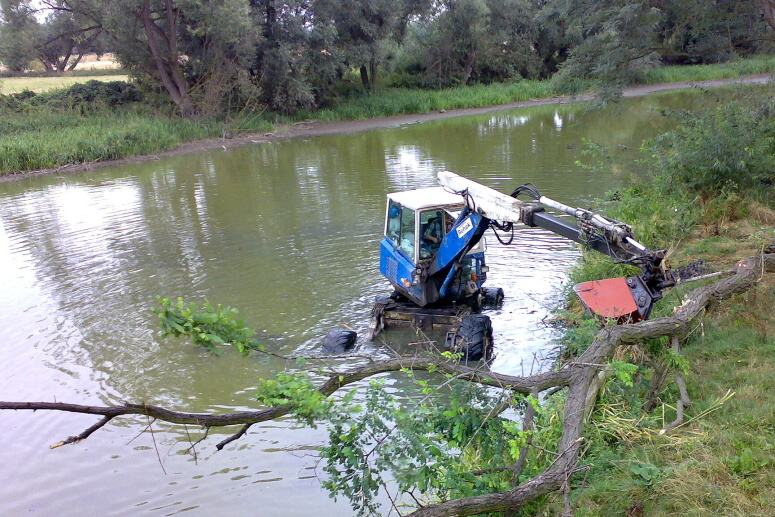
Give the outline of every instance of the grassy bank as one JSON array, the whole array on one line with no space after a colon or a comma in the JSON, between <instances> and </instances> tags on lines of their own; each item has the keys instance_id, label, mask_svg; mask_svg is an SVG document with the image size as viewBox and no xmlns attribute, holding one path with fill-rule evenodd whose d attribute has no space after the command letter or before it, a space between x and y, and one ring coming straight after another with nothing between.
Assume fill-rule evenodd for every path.
<instances>
[{"instance_id":1,"label":"grassy bank","mask_svg":"<svg viewBox=\"0 0 775 517\"><path fill-rule=\"evenodd\" d=\"M726 301L706 315L684 342L680 357L668 351L667 340L652 340L618 350L617 359L638 366L631 387L614 378L605 386L585 435L587 449L582 461L589 470L574 483L573 502L578 516L619 515L770 515L775 505L775 316L771 309L775 296L775 277L766 274L752 290ZM730 269L739 259L757 254L775 241L775 200L772 193L775 125L768 114L773 108L771 88L757 98L742 98L740 106L717 108L714 112L687 119L680 128L646 145L646 161L651 175L606 201L607 212L630 223L649 245L669 247L672 264L682 265L702 258L715 270ZM575 302L566 317L571 324L565 338L571 356L583 348L597 329L597 322L584 317ZM572 275L575 282L622 274L622 266L588 253ZM678 371L684 372L692 404L687 411L686 424L670 435L659 433L674 417L678 393L674 380ZM656 305L655 316L671 314L688 290L699 286L691 284L674 290ZM547 501L549 514L561 514L562 503L557 497ZM660 371L668 374L652 395L651 388ZM748 160L741 159L734 145L740 145ZM654 410L643 410L649 399L655 402ZM769 161L756 161L759 154Z\"/></svg>"},{"instance_id":2,"label":"grassy bank","mask_svg":"<svg viewBox=\"0 0 775 517\"><path fill-rule=\"evenodd\" d=\"M750 75L775 72L775 56L756 56L747 59L733 61L726 63L707 65L675 66L667 66L651 69L644 72L641 83L648 84L691 81L738 78Z\"/></svg>"},{"instance_id":3,"label":"grassy bank","mask_svg":"<svg viewBox=\"0 0 775 517\"><path fill-rule=\"evenodd\" d=\"M551 97L558 94L551 81L526 81L468 86L437 90L385 88L372 95L356 94L342 99L333 105L316 111L300 113L291 118L264 113L221 120L184 120L164 114L143 102L105 103L88 101L78 98L71 102L63 102L61 98L69 95L66 90L54 90L39 96L44 102L6 102L0 95L0 175L87 162L101 161L155 153L173 148L185 142L199 139L268 131L275 125L301 120L344 121L414 113L422 113L497 105ZM718 65L661 68L647 73L644 78L645 82L679 81L740 77L751 73L775 71L775 57L756 57L748 60ZM0 91L5 92L27 89L44 89L57 84L78 83L92 79L108 82L110 75L85 76L74 75L65 77L0 78ZM50 96L56 101L47 105L46 96Z\"/></svg>"},{"instance_id":4,"label":"grassy bank","mask_svg":"<svg viewBox=\"0 0 775 517\"><path fill-rule=\"evenodd\" d=\"M332 107L298 114L294 119L312 119L326 121L354 120L406 114L417 114L437 111L490 106L551 97L557 95L550 81L524 80L519 82L482 85L462 86L437 90L386 88L373 95L360 95L344 100Z\"/></svg>"},{"instance_id":5,"label":"grassy bank","mask_svg":"<svg viewBox=\"0 0 775 517\"><path fill-rule=\"evenodd\" d=\"M386 88L374 95L360 95L344 100L332 107L300 114L293 119L313 119L327 121L352 120L413 113L426 113L436 111L499 105L535 99L547 98L562 94L554 86L552 81L523 80L518 82L467 86L435 90L399 88ZM758 56L752 58L714 65L667 66L645 71L638 84L648 84L738 78L756 74L775 72L775 56Z\"/></svg>"},{"instance_id":6,"label":"grassy bank","mask_svg":"<svg viewBox=\"0 0 775 517\"><path fill-rule=\"evenodd\" d=\"M620 359L640 366L632 389L611 382L602 393L586 436L588 449L583 461L590 469L574 488L573 502L578 516L627 515L701 515L765 516L775 507L775 332L775 318L771 309L775 296L775 280L768 274L753 290L724 302L720 308L708 314L683 344L687 388L693 403L687 411L687 424L670 436L660 435L659 430L674 419L678 392L674 383L675 367L659 392L656 409L648 413L643 410L660 361L655 350L666 348L666 342L651 342L619 351ZM746 201L748 215L725 224L719 236L715 222L700 224L674 252L674 263L684 264L701 256L719 270L734 266L736 260L761 252L762 246L774 240L775 211ZM682 289L662 301L658 313L669 314L688 289ZM597 277L595 266L584 265L577 272L578 277ZM551 500L548 506L561 513L561 501ZM582 322L573 332L589 333Z\"/></svg>"},{"instance_id":7,"label":"grassy bank","mask_svg":"<svg viewBox=\"0 0 775 517\"><path fill-rule=\"evenodd\" d=\"M196 120L162 116L140 101L141 93L134 85L119 81L113 82L90 81L67 89L38 95L27 93L16 96L0 97L0 109L5 116L0 117L0 173L47 168L55 168L68 164L113 160L131 156L150 154L175 147L185 142L211 137L222 137L226 127L235 132L254 132L267 130L272 126L260 116L243 116L224 121L202 119Z\"/></svg>"},{"instance_id":8,"label":"grassy bank","mask_svg":"<svg viewBox=\"0 0 775 517\"><path fill-rule=\"evenodd\" d=\"M192 124L176 119L165 119L151 115L128 112L112 114L104 113L83 115L41 112L27 115L23 120L3 118L0 123L0 170L7 171L56 167L63 164L116 159L127 156L157 152L190 140L211 136L206 127Z\"/></svg>"},{"instance_id":9,"label":"grassy bank","mask_svg":"<svg viewBox=\"0 0 775 517\"><path fill-rule=\"evenodd\" d=\"M0 117L0 175L13 172L58 167L68 164L113 160L128 157L155 153L173 148L183 143L206 138L223 137L224 127L235 128L243 132L260 132L270 130L272 125L260 117L246 117L233 120L227 124L219 121L194 121L162 116L143 110L118 110L111 113L106 110L95 113L80 114L76 112L61 113L39 110L16 117Z\"/></svg>"}]
</instances>

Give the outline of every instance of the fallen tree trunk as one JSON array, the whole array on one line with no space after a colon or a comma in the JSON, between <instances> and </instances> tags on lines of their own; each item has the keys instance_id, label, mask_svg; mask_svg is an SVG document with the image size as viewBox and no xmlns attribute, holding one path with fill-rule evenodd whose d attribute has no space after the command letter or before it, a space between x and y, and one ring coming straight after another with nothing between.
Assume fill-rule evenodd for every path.
<instances>
[{"instance_id":1,"label":"fallen tree trunk","mask_svg":"<svg viewBox=\"0 0 775 517\"><path fill-rule=\"evenodd\" d=\"M442 372L463 380L527 394L540 392L550 388L565 387L569 389L564 411L563 433L557 447L555 460L546 470L509 491L462 498L420 507L412 514L421 517L467 515L515 509L547 493L562 489L576 470L589 400L594 400L602 384L596 381L618 346L639 343L646 339L667 336L680 336L687 333L691 323L709 307L726 298L749 289L767 272L775 272L775 254L763 254L739 262L732 276L709 285L693 289L672 316L631 324L606 327L600 330L587 350L577 359L557 371L522 377L501 374L427 358L401 358L373 363L351 371L334 373L317 389L325 396L331 395L344 386L378 374L406 369ZM97 415L103 418L78 435L72 436L54 445L59 446L83 440L116 417L126 415L142 415L172 423L200 425L207 428L242 424L240 431L218 444L217 449L244 435L252 424L281 417L294 409L289 406L278 406L260 410L217 414L179 412L148 404L127 404L115 406L91 406L63 403L41 402L0 402L0 410L53 410Z\"/></svg>"}]
</instances>

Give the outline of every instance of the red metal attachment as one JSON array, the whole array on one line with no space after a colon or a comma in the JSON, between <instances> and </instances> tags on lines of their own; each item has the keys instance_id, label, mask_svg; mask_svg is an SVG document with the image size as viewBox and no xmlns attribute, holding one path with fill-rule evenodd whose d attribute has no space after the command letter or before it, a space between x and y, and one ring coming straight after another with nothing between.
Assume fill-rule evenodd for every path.
<instances>
[{"instance_id":1,"label":"red metal attachment","mask_svg":"<svg viewBox=\"0 0 775 517\"><path fill-rule=\"evenodd\" d=\"M591 281L578 284L573 288L584 305L595 314L608 318L613 318L619 320L638 321L642 319L634 295L624 277Z\"/></svg>"}]
</instances>

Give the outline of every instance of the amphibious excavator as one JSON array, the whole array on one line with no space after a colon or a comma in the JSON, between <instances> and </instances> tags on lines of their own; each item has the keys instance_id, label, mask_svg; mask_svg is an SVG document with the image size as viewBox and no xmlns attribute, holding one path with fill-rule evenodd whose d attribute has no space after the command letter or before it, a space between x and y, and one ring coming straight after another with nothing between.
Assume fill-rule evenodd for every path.
<instances>
[{"instance_id":1,"label":"amphibious excavator","mask_svg":"<svg viewBox=\"0 0 775 517\"><path fill-rule=\"evenodd\" d=\"M423 188L388 194L383 235L380 245L380 271L395 290L391 296L377 298L372 314L370 333L372 338L384 328L404 326L427 331L446 331L446 346L469 360L488 358L492 355L493 334L490 318L481 310L503 303L503 289L485 287L488 271L483 238L487 228L492 228L498 241L504 244L510 243L520 228L542 228L607 255L617 262L625 262L641 269L635 276L592 281L576 285L574 289L585 306L598 316L624 322L646 319L664 290L676 284L676 277L665 265L665 250L651 250L637 241L628 225L590 210L569 206L544 196L532 184L521 185L508 195L445 170L438 174L439 187Z\"/></svg>"}]
</instances>

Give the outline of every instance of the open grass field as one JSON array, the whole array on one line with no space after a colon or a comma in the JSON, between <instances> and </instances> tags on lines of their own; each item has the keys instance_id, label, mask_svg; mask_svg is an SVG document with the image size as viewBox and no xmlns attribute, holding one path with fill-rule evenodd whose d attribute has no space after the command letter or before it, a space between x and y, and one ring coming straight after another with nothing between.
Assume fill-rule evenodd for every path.
<instances>
[{"instance_id":1,"label":"open grass field","mask_svg":"<svg viewBox=\"0 0 775 517\"><path fill-rule=\"evenodd\" d=\"M98 56L94 54L86 54L76 67L76 71L114 70L118 70L121 68L121 64L116 59L112 53L108 53L101 56Z\"/></svg>"},{"instance_id":2,"label":"open grass field","mask_svg":"<svg viewBox=\"0 0 775 517\"><path fill-rule=\"evenodd\" d=\"M71 86L74 84L86 82L90 80L107 81L127 81L128 75L118 73L114 75L74 75L52 76L32 76L0 78L0 94L7 94L18 93L26 90L30 90L37 93Z\"/></svg>"}]
</instances>

